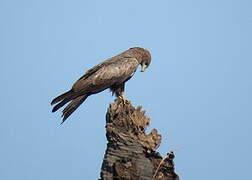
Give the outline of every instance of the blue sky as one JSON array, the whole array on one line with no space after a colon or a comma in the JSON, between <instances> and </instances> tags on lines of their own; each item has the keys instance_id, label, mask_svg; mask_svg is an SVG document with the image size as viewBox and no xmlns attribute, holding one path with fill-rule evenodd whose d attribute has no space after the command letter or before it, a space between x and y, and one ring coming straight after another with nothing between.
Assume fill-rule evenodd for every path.
<instances>
[{"instance_id":1,"label":"blue sky","mask_svg":"<svg viewBox=\"0 0 252 180\"><path fill-rule=\"evenodd\" d=\"M105 115L107 108L114 98L108 91L92 96L60 127L60 113L52 114L50 103L52 98L69 89L74 81L78 79L86 70L103 60L134 46L139 46L149 49L152 55L152 63L145 73L137 72L134 77L127 83L125 96L135 105L142 105L151 119L150 129L157 128L162 135L162 144L158 150L164 155L171 150L175 150L176 156L175 161L176 171L182 179L194 180L199 179L209 180L214 179L251 179L252 143L251 139L252 75L251 35L252 29L252 2L247 0L198 0L118 1L103 1L29 0L0 0L0 65L1 97L0 108L1 115L0 138L0 179L9 180L39 180L98 179L103 156L106 147L105 128Z\"/></svg>"}]
</instances>

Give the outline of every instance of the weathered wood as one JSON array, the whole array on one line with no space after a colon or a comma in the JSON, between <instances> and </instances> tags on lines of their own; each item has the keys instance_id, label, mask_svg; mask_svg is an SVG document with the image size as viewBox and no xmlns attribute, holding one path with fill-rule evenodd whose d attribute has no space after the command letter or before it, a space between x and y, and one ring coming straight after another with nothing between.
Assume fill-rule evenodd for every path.
<instances>
[{"instance_id":1,"label":"weathered wood","mask_svg":"<svg viewBox=\"0 0 252 180\"><path fill-rule=\"evenodd\" d=\"M153 129L149 134L145 134L145 130L149 124L150 119L145 115L145 111L141 110L141 107L134 108L128 101L124 101L120 99L116 99L114 103L112 103L108 109L106 116L106 136L108 141L106 150L101 169L101 180L172 180L178 180L178 177L174 171L174 165L173 160L174 156L173 152L168 153L166 157L162 158L160 154L155 151L161 143L161 135L158 134L156 129Z\"/></svg>"}]
</instances>

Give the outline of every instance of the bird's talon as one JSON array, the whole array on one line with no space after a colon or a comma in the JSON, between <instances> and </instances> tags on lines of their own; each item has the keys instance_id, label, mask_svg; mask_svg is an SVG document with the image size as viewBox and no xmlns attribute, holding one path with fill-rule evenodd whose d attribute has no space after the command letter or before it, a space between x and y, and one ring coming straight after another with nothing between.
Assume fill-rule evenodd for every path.
<instances>
[{"instance_id":1,"label":"bird's talon","mask_svg":"<svg viewBox=\"0 0 252 180\"><path fill-rule=\"evenodd\" d=\"M123 103L123 105L129 104L129 101L125 98L122 96L118 96L118 97Z\"/></svg>"}]
</instances>

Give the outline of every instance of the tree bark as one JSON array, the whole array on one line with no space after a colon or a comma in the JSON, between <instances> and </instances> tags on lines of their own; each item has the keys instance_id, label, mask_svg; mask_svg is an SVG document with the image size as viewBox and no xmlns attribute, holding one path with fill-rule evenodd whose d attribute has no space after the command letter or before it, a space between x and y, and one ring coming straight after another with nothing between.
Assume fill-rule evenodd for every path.
<instances>
[{"instance_id":1,"label":"tree bark","mask_svg":"<svg viewBox=\"0 0 252 180\"><path fill-rule=\"evenodd\" d=\"M162 158L160 154L155 151L159 146L161 142L161 135L158 134L156 129L151 130L150 134L145 134L145 130L149 124L150 119L145 115L145 111L141 110L141 106L136 108L131 105L130 102L119 99L116 99L114 103L110 104L106 116L106 136L108 141L106 150L103 161L100 176L101 174L101 180L177 180L179 179L178 175L174 172L174 167L173 158L175 157L173 152L169 152L166 157Z\"/></svg>"}]
</instances>

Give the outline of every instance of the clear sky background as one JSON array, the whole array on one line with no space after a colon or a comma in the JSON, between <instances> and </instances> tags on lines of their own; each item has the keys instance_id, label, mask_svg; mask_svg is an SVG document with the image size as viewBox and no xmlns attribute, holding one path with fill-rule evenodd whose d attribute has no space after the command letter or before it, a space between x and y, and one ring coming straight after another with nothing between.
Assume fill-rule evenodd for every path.
<instances>
[{"instance_id":1,"label":"clear sky background","mask_svg":"<svg viewBox=\"0 0 252 180\"><path fill-rule=\"evenodd\" d=\"M0 79L1 83L0 104L0 180L69 180L98 179L106 145L105 130L105 114L109 105L114 99L108 91L92 96L61 126L60 112L52 114L50 102L54 97L69 89L74 81L92 66L131 47L140 46L149 49L152 55L152 63L145 73L137 72L133 78L127 83L125 96L135 105L142 105L151 119L150 129L157 128L162 135L162 144L158 150L163 155L174 149L176 154L175 163L176 171L182 179L193 180L202 179L206 180L219 179L252 179L251 170L252 132L252 94L252 50L252 0L162 0L152 1L142 0L112 1L54 0L0 0Z\"/></svg>"}]
</instances>

